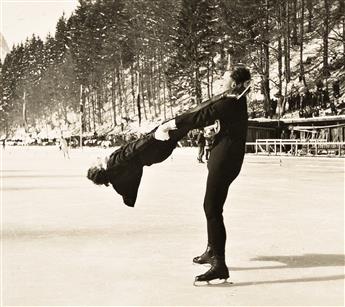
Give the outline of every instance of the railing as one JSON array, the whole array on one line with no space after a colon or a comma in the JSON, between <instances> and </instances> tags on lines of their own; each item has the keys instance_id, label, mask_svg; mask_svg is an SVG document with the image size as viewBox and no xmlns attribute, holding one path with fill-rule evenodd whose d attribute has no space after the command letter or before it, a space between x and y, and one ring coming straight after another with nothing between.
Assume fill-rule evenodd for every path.
<instances>
[{"instance_id":1,"label":"railing","mask_svg":"<svg viewBox=\"0 0 345 307\"><path fill-rule=\"evenodd\" d=\"M308 155L319 156L317 155L339 156L345 156L345 142L327 142L326 140L318 139L311 139L307 140L299 139L258 139L254 142L246 142L247 152L254 152L255 154L278 155L288 155L288 154L297 156Z\"/></svg>"}]
</instances>

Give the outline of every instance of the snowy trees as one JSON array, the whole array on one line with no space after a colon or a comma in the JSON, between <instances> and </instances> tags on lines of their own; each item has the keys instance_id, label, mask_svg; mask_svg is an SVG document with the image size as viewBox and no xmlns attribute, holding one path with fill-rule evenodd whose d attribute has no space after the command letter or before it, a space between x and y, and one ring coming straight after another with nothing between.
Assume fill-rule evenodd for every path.
<instances>
[{"instance_id":1,"label":"snowy trees","mask_svg":"<svg viewBox=\"0 0 345 307\"><path fill-rule=\"evenodd\" d=\"M175 53L171 60L172 75L178 79L181 85L182 89L187 90L189 94L195 97L197 102L200 103L202 99L202 90L201 83L209 69L210 63L213 63L213 58L218 50L216 48L218 40L224 38L224 33L217 33L219 18L216 14L217 10L216 1L209 0L205 1L191 0L183 0L180 13L178 17L178 25L174 42Z\"/></svg>"},{"instance_id":2,"label":"snowy trees","mask_svg":"<svg viewBox=\"0 0 345 307\"><path fill-rule=\"evenodd\" d=\"M310 55L305 55L305 47L310 39L320 39L321 57L314 60L322 64L322 77L333 68L328 59L335 56L335 51L328 45L335 41L343 45L341 58L344 62L345 37L344 0L338 0L231 0L80 0L79 6L70 18L61 16L56 25L56 32L47 36L44 41L35 35L13 48L2 63L0 83L1 89L0 109L2 128L23 123L23 98L24 92L29 124L34 125L38 118L49 119L55 112L68 124L68 111L79 111L79 102L83 107L83 125L85 130L92 131L105 124L115 126L143 119L150 119L159 116L165 118L173 116L173 108L180 97L187 94L198 102L213 95L213 78L224 71L229 57L232 64L241 61L252 67L254 73L260 80L261 91L265 97L264 110L268 110L271 93L286 93L289 82L293 79L305 80L305 75L313 68L306 61Z\"/></svg>"}]
</instances>

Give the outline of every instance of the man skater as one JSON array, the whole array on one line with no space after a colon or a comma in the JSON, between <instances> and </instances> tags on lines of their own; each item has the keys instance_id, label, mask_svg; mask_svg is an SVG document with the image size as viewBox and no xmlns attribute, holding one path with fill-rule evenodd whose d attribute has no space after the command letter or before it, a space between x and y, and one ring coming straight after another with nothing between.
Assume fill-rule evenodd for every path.
<instances>
[{"instance_id":1,"label":"man skater","mask_svg":"<svg viewBox=\"0 0 345 307\"><path fill-rule=\"evenodd\" d=\"M247 103L245 94L246 90L246 84L251 80L250 71L246 68L242 66L236 68L231 72L229 80L226 85L232 94L222 98L215 103L207 107L195 112L189 112L175 118L175 124L177 129L186 128L191 129L195 129L207 126L214 122L215 120L219 120L220 126L220 131L215 137L213 145L208 162L208 173L206 191L203 204L207 222L207 226L208 242L206 250L203 254L193 259L193 263L203 264L207 263L211 264L211 268L205 273L196 277L194 282L208 281L216 279L227 279L229 276L229 271L225 261L225 252L226 232L223 220L223 208L228 192L229 186L238 175L241 169L245 152L245 146L248 122Z\"/></svg>"},{"instance_id":2,"label":"man skater","mask_svg":"<svg viewBox=\"0 0 345 307\"><path fill-rule=\"evenodd\" d=\"M245 152L245 145L248 121L246 94L249 88L249 83L251 78L249 70L243 66L238 66L231 73L227 72L226 91L229 95L225 95L210 103L204 104L157 127L154 131L138 141L124 146L113 153L104 167L96 166L88 170L88 178L97 184L112 184L115 190L122 195L126 204L134 206L142 174L142 167L163 161L169 156L175 147L178 140L187 134L191 129L198 129L209 126L218 121L219 131L214 140L208 163L208 174L206 190L204 201L204 207L207 223L208 244L205 253L193 259L193 263L204 264L211 264L211 268L205 273L196 277L195 282L210 281L216 279L228 279L229 271L225 261L225 252L226 232L223 220L223 208L228 192L229 186L238 175L241 169Z\"/></svg>"}]
</instances>

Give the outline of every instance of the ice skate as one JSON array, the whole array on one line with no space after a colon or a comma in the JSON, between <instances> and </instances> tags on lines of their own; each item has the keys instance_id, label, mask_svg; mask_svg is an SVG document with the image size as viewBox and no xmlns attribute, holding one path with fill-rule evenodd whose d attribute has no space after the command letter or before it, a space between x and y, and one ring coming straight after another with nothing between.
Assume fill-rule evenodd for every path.
<instances>
[{"instance_id":1,"label":"ice skate","mask_svg":"<svg viewBox=\"0 0 345 307\"><path fill-rule=\"evenodd\" d=\"M229 277L229 271L227 266L226 266L224 257L219 257L215 256L210 259L212 259L211 268L205 273L195 277L194 286L201 286L210 284L225 283Z\"/></svg>"},{"instance_id":2,"label":"ice skate","mask_svg":"<svg viewBox=\"0 0 345 307\"><path fill-rule=\"evenodd\" d=\"M212 260L213 252L210 246L208 244L206 251L201 255L194 258L193 259L193 263L196 264L211 264Z\"/></svg>"}]
</instances>

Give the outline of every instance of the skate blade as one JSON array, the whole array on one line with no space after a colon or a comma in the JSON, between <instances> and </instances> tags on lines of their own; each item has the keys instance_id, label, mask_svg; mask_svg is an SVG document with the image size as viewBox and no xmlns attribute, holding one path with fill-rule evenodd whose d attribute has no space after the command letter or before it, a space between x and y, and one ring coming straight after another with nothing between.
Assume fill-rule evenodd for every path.
<instances>
[{"instance_id":1,"label":"skate blade","mask_svg":"<svg viewBox=\"0 0 345 307\"><path fill-rule=\"evenodd\" d=\"M193 262L192 264L197 266L201 266L199 265L209 267L212 265L209 263L205 263L201 264Z\"/></svg>"},{"instance_id":2,"label":"skate blade","mask_svg":"<svg viewBox=\"0 0 345 307\"><path fill-rule=\"evenodd\" d=\"M227 284L232 284L234 283L227 280L229 279L213 279L215 280L205 281L194 281L193 284L195 287L212 286Z\"/></svg>"}]
</instances>

